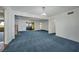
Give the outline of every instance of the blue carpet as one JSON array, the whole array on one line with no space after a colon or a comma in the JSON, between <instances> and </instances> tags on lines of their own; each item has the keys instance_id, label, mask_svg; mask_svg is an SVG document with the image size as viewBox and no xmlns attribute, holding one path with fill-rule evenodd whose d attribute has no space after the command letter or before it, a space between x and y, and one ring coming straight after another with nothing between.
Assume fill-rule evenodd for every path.
<instances>
[{"instance_id":1,"label":"blue carpet","mask_svg":"<svg viewBox=\"0 0 79 59\"><path fill-rule=\"evenodd\" d=\"M5 52L75 52L79 51L79 43L77 42L72 41L64 38L59 37L53 34L49 35L47 31L22 31L24 32L19 32L19 33L16 37L9 45L4 51Z\"/></svg>"}]
</instances>

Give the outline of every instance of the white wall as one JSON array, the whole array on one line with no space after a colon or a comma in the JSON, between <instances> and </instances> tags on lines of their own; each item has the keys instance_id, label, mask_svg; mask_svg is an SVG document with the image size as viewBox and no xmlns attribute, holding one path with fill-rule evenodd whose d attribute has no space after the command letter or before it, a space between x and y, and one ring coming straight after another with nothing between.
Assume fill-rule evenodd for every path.
<instances>
[{"instance_id":1,"label":"white wall","mask_svg":"<svg viewBox=\"0 0 79 59\"><path fill-rule=\"evenodd\" d=\"M54 18L52 17L50 17L48 21L48 30L49 34L54 33L55 33L55 27Z\"/></svg>"},{"instance_id":2,"label":"white wall","mask_svg":"<svg viewBox=\"0 0 79 59\"><path fill-rule=\"evenodd\" d=\"M35 23L35 30L40 30L40 22L38 21L34 21Z\"/></svg>"},{"instance_id":3,"label":"white wall","mask_svg":"<svg viewBox=\"0 0 79 59\"><path fill-rule=\"evenodd\" d=\"M4 10L3 9L1 10L0 8L0 20L4 20Z\"/></svg>"},{"instance_id":4,"label":"white wall","mask_svg":"<svg viewBox=\"0 0 79 59\"><path fill-rule=\"evenodd\" d=\"M74 11L73 9L74 13L75 14L67 15L68 12L63 13L54 17L56 28L56 35L62 37L67 38L71 40L79 42L79 9L75 9Z\"/></svg>"},{"instance_id":5,"label":"white wall","mask_svg":"<svg viewBox=\"0 0 79 59\"><path fill-rule=\"evenodd\" d=\"M20 19L16 21L16 23L18 26L18 31L26 31L26 20Z\"/></svg>"},{"instance_id":6,"label":"white wall","mask_svg":"<svg viewBox=\"0 0 79 59\"><path fill-rule=\"evenodd\" d=\"M8 6L6 9L5 7L5 44L8 44L11 40L15 38L14 33L15 35L15 30L14 32L15 28L14 26L15 26L14 16L13 12L14 13Z\"/></svg>"},{"instance_id":7,"label":"white wall","mask_svg":"<svg viewBox=\"0 0 79 59\"><path fill-rule=\"evenodd\" d=\"M47 20L45 21L41 21L43 20L39 21L41 20L37 21L33 21L35 22L35 30L47 30L48 32L48 21ZM40 22L42 25L40 29Z\"/></svg>"},{"instance_id":8,"label":"white wall","mask_svg":"<svg viewBox=\"0 0 79 59\"><path fill-rule=\"evenodd\" d=\"M4 13L0 13L0 18L3 18L4 17Z\"/></svg>"},{"instance_id":9,"label":"white wall","mask_svg":"<svg viewBox=\"0 0 79 59\"><path fill-rule=\"evenodd\" d=\"M47 30L48 32L48 21L41 22L42 24L41 28L43 29L41 30Z\"/></svg>"}]
</instances>

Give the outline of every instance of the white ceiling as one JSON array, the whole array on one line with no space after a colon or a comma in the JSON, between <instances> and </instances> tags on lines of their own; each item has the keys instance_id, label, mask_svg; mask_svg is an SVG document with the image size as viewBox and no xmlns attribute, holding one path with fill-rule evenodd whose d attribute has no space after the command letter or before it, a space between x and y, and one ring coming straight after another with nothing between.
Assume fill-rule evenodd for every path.
<instances>
[{"instance_id":1,"label":"white ceiling","mask_svg":"<svg viewBox=\"0 0 79 59\"><path fill-rule=\"evenodd\" d=\"M76 8L79 8L78 6L44 6L46 7L45 11L47 14L47 16L53 16L64 12L69 11ZM26 12L32 14L40 16L43 12L42 10L42 6L11 6L12 9L18 11Z\"/></svg>"}]
</instances>

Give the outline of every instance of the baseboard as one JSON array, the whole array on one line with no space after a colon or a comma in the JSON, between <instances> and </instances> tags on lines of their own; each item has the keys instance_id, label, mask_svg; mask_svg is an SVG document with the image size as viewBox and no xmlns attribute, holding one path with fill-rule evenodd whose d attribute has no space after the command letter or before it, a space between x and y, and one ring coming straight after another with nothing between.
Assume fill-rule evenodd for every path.
<instances>
[{"instance_id":1,"label":"baseboard","mask_svg":"<svg viewBox=\"0 0 79 59\"><path fill-rule=\"evenodd\" d=\"M74 42L79 43L79 41L73 40L69 38L64 37L57 35L56 36L58 37L69 40Z\"/></svg>"},{"instance_id":2,"label":"baseboard","mask_svg":"<svg viewBox=\"0 0 79 59\"><path fill-rule=\"evenodd\" d=\"M48 33L51 34L56 35L56 33Z\"/></svg>"},{"instance_id":3,"label":"baseboard","mask_svg":"<svg viewBox=\"0 0 79 59\"><path fill-rule=\"evenodd\" d=\"M11 40L8 44L4 44L4 49L3 52L9 45L10 44L14 41L14 40L15 39Z\"/></svg>"},{"instance_id":4,"label":"baseboard","mask_svg":"<svg viewBox=\"0 0 79 59\"><path fill-rule=\"evenodd\" d=\"M48 30L35 30L38 31L44 31L48 32Z\"/></svg>"},{"instance_id":5,"label":"baseboard","mask_svg":"<svg viewBox=\"0 0 79 59\"><path fill-rule=\"evenodd\" d=\"M9 44L4 44L4 50L8 45Z\"/></svg>"}]
</instances>

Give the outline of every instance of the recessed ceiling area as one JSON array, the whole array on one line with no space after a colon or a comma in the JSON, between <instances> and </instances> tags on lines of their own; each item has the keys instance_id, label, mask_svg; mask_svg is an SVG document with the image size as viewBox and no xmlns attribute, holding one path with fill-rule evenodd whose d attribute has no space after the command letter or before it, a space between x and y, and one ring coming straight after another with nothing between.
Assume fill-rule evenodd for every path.
<instances>
[{"instance_id":1,"label":"recessed ceiling area","mask_svg":"<svg viewBox=\"0 0 79 59\"><path fill-rule=\"evenodd\" d=\"M40 20L44 21L48 21L48 19L43 19L31 17L27 17L23 16L15 15L15 19L18 20L23 20L21 19L25 20L29 20L32 21L30 20L35 21L42 21Z\"/></svg>"},{"instance_id":2,"label":"recessed ceiling area","mask_svg":"<svg viewBox=\"0 0 79 59\"><path fill-rule=\"evenodd\" d=\"M72 10L76 8L79 8L78 6L45 6L45 12L46 12L48 17L56 15L64 12ZM18 11L25 12L35 15L40 16L43 12L42 7L44 6L11 6L12 9Z\"/></svg>"},{"instance_id":3,"label":"recessed ceiling area","mask_svg":"<svg viewBox=\"0 0 79 59\"><path fill-rule=\"evenodd\" d=\"M0 6L0 13L4 13L4 8Z\"/></svg>"}]
</instances>

